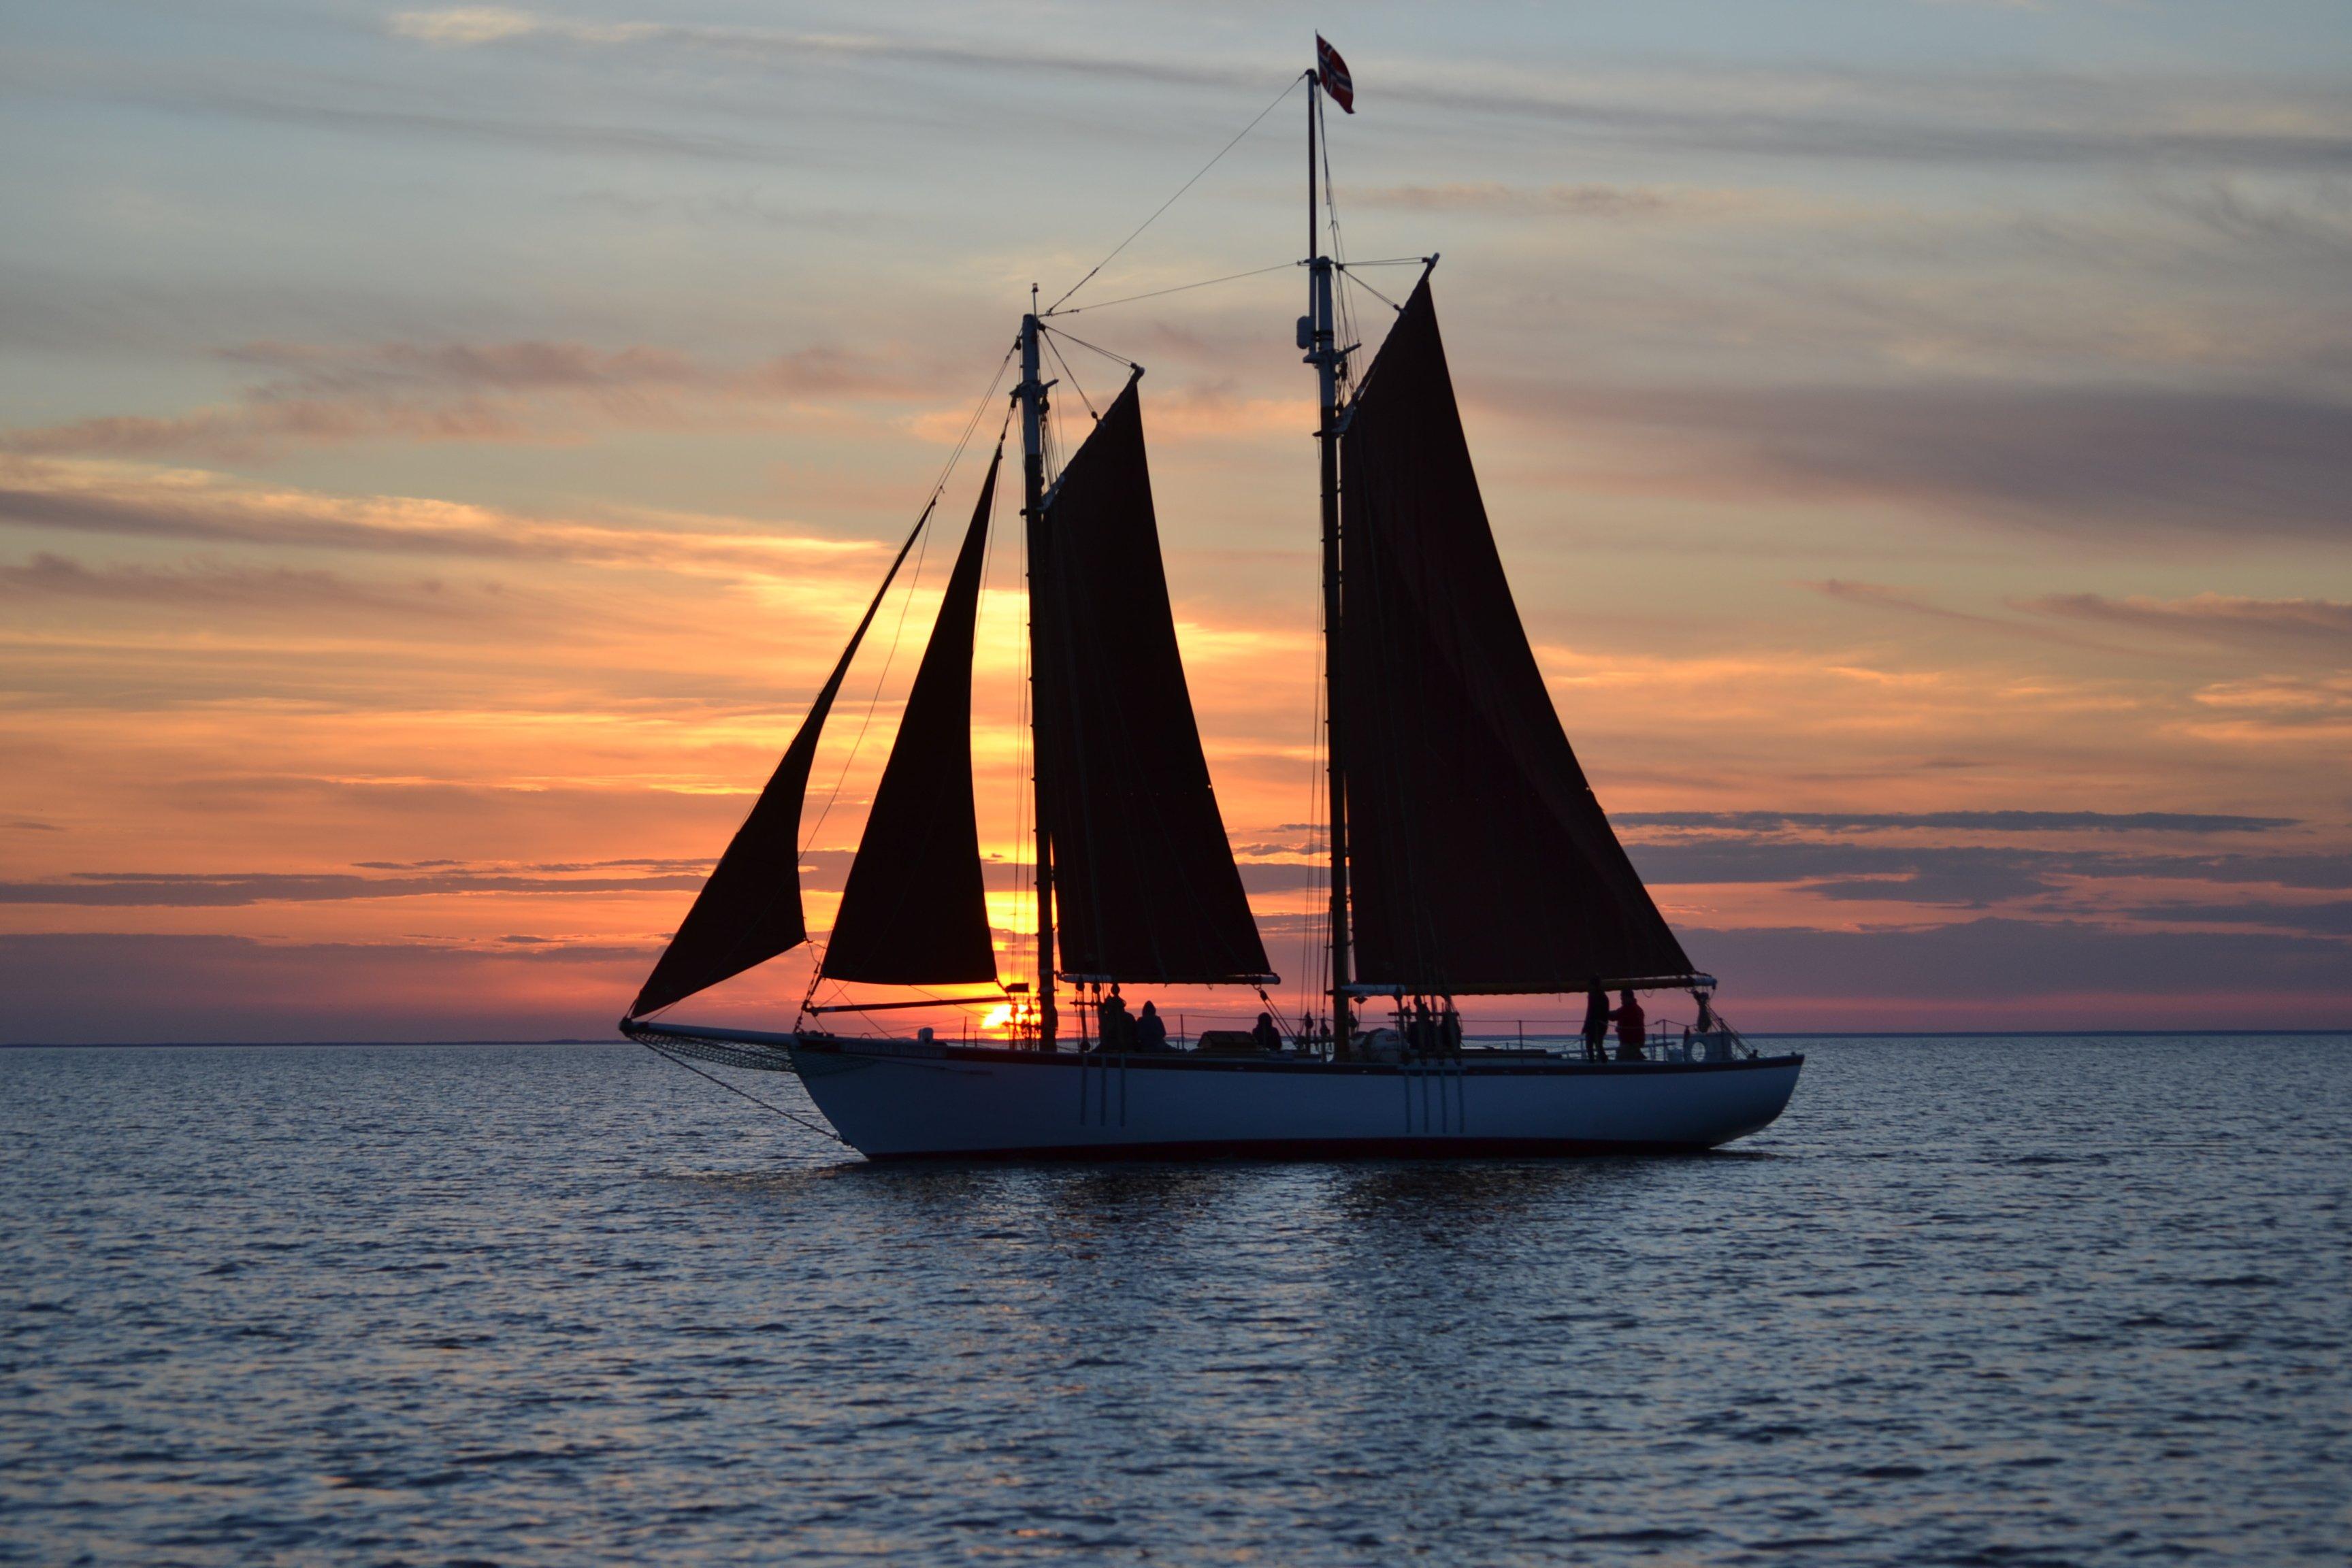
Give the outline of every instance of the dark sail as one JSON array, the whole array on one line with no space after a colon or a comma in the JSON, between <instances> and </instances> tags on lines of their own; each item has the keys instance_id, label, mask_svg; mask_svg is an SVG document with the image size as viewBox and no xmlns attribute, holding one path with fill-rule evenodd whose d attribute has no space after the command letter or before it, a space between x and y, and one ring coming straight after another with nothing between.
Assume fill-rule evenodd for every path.
<instances>
[{"instance_id":1,"label":"dark sail","mask_svg":"<svg viewBox=\"0 0 2352 1568\"><path fill-rule=\"evenodd\" d=\"M813 761L824 722L852 659L905 558L931 516L929 506L904 544L766 786L719 862L629 1010L631 1019L672 1004L765 961L807 940L798 881L799 819Z\"/></svg>"},{"instance_id":2,"label":"dark sail","mask_svg":"<svg viewBox=\"0 0 2352 1568\"><path fill-rule=\"evenodd\" d=\"M1339 710L1345 728L1357 973L1365 983L1456 994L1571 991L1605 980L1664 979L1689 974L1691 964L1620 847L1566 738L1521 625L1480 499L1425 277L1397 320L1355 402L1341 439L1343 553Z\"/></svg>"},{"instance_id":3,"label":"dark sail","mask_svg":"<svg viewBox=\"0 0 2352 1568\"><path fill-rule=\"evenodd\" d=\"M824 974L836 980L908 984L995 981L996 971L980 859L971 758L971 685L975 621L1001 449L987 475L912 688L850 872L823 963Z\"/></svg>"},{"instance_id":4,"label":"dark sail","mask_svg":"<svg viewBox=\"0 0 2352 1568\"><path fill-rule=\"evenodd\" d=\"M1267 979L1268 963L1222 825L1186 685L1161 563L1136 385L1132 379L1068 463L1046 506L1042 551L1031 563L1032 614L1040 628L1037 677L1038 752L1058 899L1058 971L1064 973L1169 984Z\"/></svg>"}]
</instances>

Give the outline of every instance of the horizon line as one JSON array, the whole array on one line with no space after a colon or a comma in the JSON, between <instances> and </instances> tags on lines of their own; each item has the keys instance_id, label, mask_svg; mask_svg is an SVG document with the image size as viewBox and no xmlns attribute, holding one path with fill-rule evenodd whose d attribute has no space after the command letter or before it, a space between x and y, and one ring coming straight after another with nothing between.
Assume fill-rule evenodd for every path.
<instances>
[{"instance_id":1,"label":"horizon line","mask_svg":"<svg viewBox=\"0 0 2352 1568\"><path fill-rule=\"evenodd\" d=\"M2242 1038L2352 1037L2352 1025L2316 1027L2233 1029L2000 1029L1916 1031L1886 1030L1738 1031L1742 1038L1780 1040L1833 1039L1975 1039ZM621 1046L634 1043L621 1037L501 1038L331 1040L36 1041L0 1042L1 1049L339 1048L498 1046ZM1468 1035L1465 1039L1481 1041L1509 1040L1522 1037L1507 1035ZM1536 1036L1539 1039L1574 1040L1574 1034Z\"/></svg>"}]
</instances>

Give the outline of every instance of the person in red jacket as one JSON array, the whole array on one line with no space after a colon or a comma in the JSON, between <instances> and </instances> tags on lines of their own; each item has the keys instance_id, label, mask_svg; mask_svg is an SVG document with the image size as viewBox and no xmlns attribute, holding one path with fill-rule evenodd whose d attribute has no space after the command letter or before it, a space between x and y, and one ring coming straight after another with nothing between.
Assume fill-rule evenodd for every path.
<instances>
[{"instance_id":1,"label":"person in red jacket","mask_svg":"<svg viewBox=\"0 0 2352 1568\"><path fill-rule=\"evenodd\" d=\"M1622 1062L1643 1060L1643 1047L1646 1032L1646 1016L1633 992L1627 989L1621 992L1621 1006L1610 1015L1617 1024L1619 1042L1618 1059Z\"/></svg>"}]
</instances>

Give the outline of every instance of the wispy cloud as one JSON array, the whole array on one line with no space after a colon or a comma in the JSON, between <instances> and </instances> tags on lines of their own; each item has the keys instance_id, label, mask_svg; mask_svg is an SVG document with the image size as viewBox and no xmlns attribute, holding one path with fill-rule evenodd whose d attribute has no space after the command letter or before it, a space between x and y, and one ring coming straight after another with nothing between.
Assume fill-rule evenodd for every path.
<instances>
[{"instance_id":1,"label":"wispy cloud","mask_svg":"<svg viewBox=\"0 0 2352 1568\"><path fill-rule=\"evenodd\" d=\"M2135 832L2198 834L2271 832L2300 826L2297 818L2151 811L2127 812L2025 810L1950 810L1922 812L1678 811L1620 813L1613 818L1621 826L1705 828L1763 833L1778 829L1806 829L1836 832L1934 829L2004 833Z\"/></svg>"},{"instance_id":2,"label":"wispy cloud","mask_svg":"<svg viewBox=\"0 0 2352 1568\"><path fill-rule=\"evenodd\" d=\"M2284 998L2324 996L2337 1019L2352 995L2352 942L2262 935L2129 931L2101 923L1987 919L1911 931L1835 931L1792 929L1685 931L1685 944L1727 983L1728 994L1802 1000L1811 1019L1835 1016L1842 1002L1885 999L1960 1004L1979 1019L2002 1018L2006 1003L2024 1003L2021 1023L2051 1018L2050 1000L2073 995L2084 1002L2083 1022L2095 1027L2197 1026L2268 1017L2309 1018L2308 1003L2294 1011L2278 1006ZM1882 1027L1933 1027L1920 1014L1881 1009ZM2183 1015L2179 1001L2206 996L2219 1004L2210 1015Z\"/></svg>"},{"instance_id":3,"label":"wispy cloud","mask_svg":"<svg viewBox=\"0 0 2352 1568\"><path fill-rule=\"evenodd\" d=\"M111 415L0 432L0 451L144 458L186 454L249 460L297 447L389 439L409 442L577 441L583 417L623 427L741 425L749 418L768 417L801 399L930 401L942 382L887 345L856 352L816 344L740 367L710 366L674 352L639 346L606 351L576 342L518 341L492 342L383 342L350 346L263 342L222 351L225 361L267 373L233 403L168 416Z\"/></svg>"},{"instance_id":4,"label":"wispy cloud","mask_svg":"<svg viewBox=\"0 0 2352 1568\"><path fill-rule=\"evenodd\" d=\"M657 873L635 876L542 876L450 869L424 875L364 877L346 874L238 873L222 875L85 872L57 880L0 883L0 904L199 908L482 894L577 895L679 891L700 887L702 873Z\"/></svg>"},{"instance_id":5,"label":"wispy cloud","mask_svg":"<svg viewBox=\"0 0 2352 1568\"><path fill-rule=\"evenodd\" d=\"M2281 535L2352 538L2352 405L2315 397L1954 383L1853 386L1784 385L1768 389L1593 387L1521 383L1515 395L1573 428L1624 430L1675 443L1684 464L1774 496L1863 499L1932 509L1967 520L2079 534L2210 534L2256 530Z\"/></svg>"},{"instance_id":6,"label":"wispy cloud","mask_svg":"<svg viewBox=\"0 0 2352 1568\"><path fill-rule=\"evenodd\" d=\"M1739 201L1730 193L1678 190L1661 187L1594 184L1558 184L1538 187L1512 186L1496 181L1380 187L1349 193L1349 204L1412 212L1480 211L1535 216L1546 215L1611 219L1656 217L1671 213L1718 211Z\"/></svg>"},{"instance_id":7,"label":"wispy cloud","mask_svg":"<svg viewBox=\"0 0 2352 1568\"><path fill-rule=\"evenodd\" d=\"M830 563L855 562L860 570L879 552L878 545L790 533L748 520L699 517L647 518L637 526L563 519L432 499L383 495L351 497L247 482L220 474L117 463L0 458L0 525L63 532L357 551L392 554L659 565L689 571L698 564L732 570L815 569Z\"/></svg>"},{"instance_id":8,"label":"wispy cloud","mask_svg":"<svg viewBox=\"0 0 2352 1568\"><path fill-rule=\"evenodd\" d=\"M1978 908L2052 891L2072 882L2185 881L2208 884L2331 889L2352 888L2352 856L2341 852L2169 854L1962 846L1906 846L1796 839L1775 835L1633 842L1627 848L1645 879L1661 885L1769 883L1801 885L1807 893L1844 901L1885 901Z\"/></svg>"},{"instance_id":9,"label":"wispy cloud","mask_svg":"<svg viewBox=\"0 0 2352 1568\"><path fill-rule=\"evenodd\" d=\"M2128 911L2134 918L2148 921L2200 926L2256 927L2309 936L2352 937L2352 901L2339 900L2315 902L2251 901L2239 903L2169 904L2141 906Z\"/></svg>"},{"instance_id":10,"label":"wispy cloud","mask_svg":"<svg viewBox=\"0 0 2352 1568\"><path fill-rule=\"evenodd\" d=\"M240 936L94 932L0 936L0 987L15 1000L0 1037L15 1042L123 1042L612 1038L612 1023L658 948L651 942L453 942L415 941L270 942Z\"/></svg>"},{"instance_id":11,"label":"wispy cloud","mask_svg":"<svg viewBox=\"0 0 2352 1568\"><path fill-rule=\"evenodd\" d=\"M2297 646L2336 660L2352 664L2352 604L2316 598L2265 599L2208 593L2173 601L2144 597L2115 598L2093 593L2043 595L2021 601L2021 607L2054 616L2214 642L2269 647Z\"/></svg>"},{"instance_id":12,"label":"wispy cloud","mask_svg":"<svg viewBox=\"0 0 2352 1568\"><path fill-rule=\"evenodd\" d=\"M42 551L22 565L0 565L0 585L28 597L188 608L209 612L287 608L346 614L353 611L427 616L479 616L493 607L510 612L499 596L432 577L396 584L358 582L336 573L283 567L242 567L215 563L196 563L176 567L111 564L94 568L74 559Z\"/></svg>"},{"instance_id":13,"label":"wispy cloud","mask_svg":"<svg viewBox=\"0 0 2352 1568\"><path fill-rule=\"evenodd\" d=\"M1813 70L1719 68L1578 69L1561 64L1468 65L1365 53L1358 75L1381 100L1411 108L1572 128L1585 139L1740 156L1993 165L2116 163L2331 169L2352 167L2352 117L2330 96L2269 82L2208 78L2095 77L2048 72ZM438 47L525 47L685 52L769 69L831 62L1066 76L1094 80L1262 89L1295 73L1297 62L1271 58L1244 62L1066 47L1034 40L1014 47L966 37L839 33L638 20L587 22L520 8L452 7L396 12L386 25L393 35ZM2283 97L2300 112L2281 113Z\"/></svg>"}]
</instances>

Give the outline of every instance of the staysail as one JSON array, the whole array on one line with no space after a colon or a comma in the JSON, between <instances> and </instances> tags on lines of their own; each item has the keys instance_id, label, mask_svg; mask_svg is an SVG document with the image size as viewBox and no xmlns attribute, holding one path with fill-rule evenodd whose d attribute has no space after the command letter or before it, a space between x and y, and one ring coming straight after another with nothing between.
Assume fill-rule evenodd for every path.
<instances>
[{"instance_id":1,"label":"staysail","mask_svg":"<svg viewBox=\"0 0 2352 1568\"><path fill-rule=\"evenodd\" d=\"M873 803L822 963L829 979L885 984L992 982L997 978L979 849L971 766L971 687L975 624L992 502L1002 457L1001 448L987 473Z\"/></svg>"},{"instance_id":2,"label":"staysail","mask_svg":"<svg viewBox=\"0 0 2352 1568\"><path fill-rule=\"evenodd\" d=\"M798 879L799 818L818 741L847 669L906 556L929 520L936 497L910 532L757 802L725 851L628 1011L629 1018L640 1017L749 969L807 940Z\"/></svg>"},{"instance_id":3,"label":"staysail","mask_svg":"<svg viewBox=\"0 0 2352 1568\"><path fill-rule=\"evenodd\" d=\"M1041 553L1031 561L1032 614L1037 624L1037 752L1058 904L1058 972L1068 975L1166 984L1270 980L1272 976L1217 808L1182 667L1161 560L1136 384L1133 377L1068 462L1046 505Z\"/></svg>"},{"instance_id":4,"label":"staysail","mask_svg":"<svg viewBox=\"0 0 2352 1568\"><path fill-rule=\"evenodd\" d=\"M1479 495L1425 276L1396 321L1348 416L1341 440L1342 596L1339 713L1345 725L1356 973L1364 982L1423 993L1466 994L1571 991L1602 981L1668 980L1690 974L1691 964L1612 833L1563 731L1516 609Z\"/></svg>"}]
</instances>

